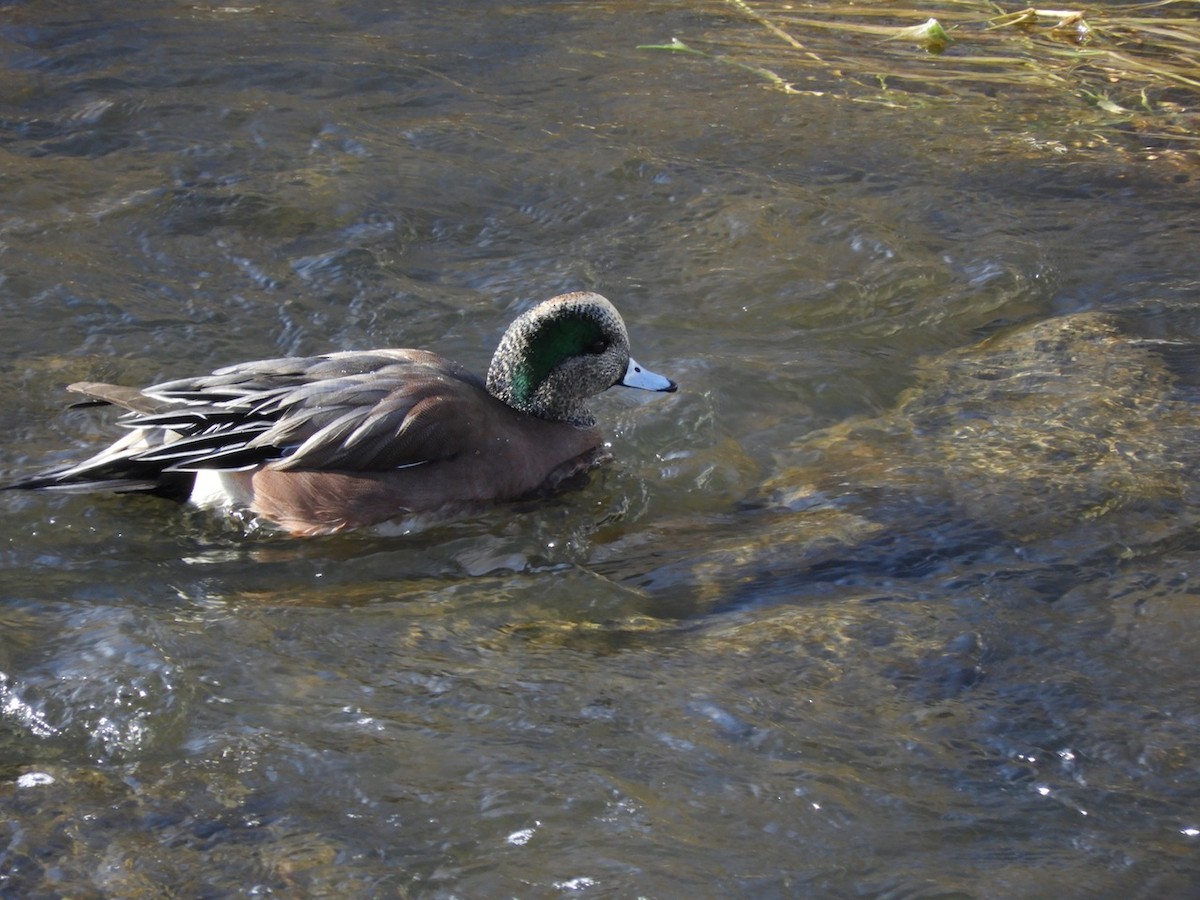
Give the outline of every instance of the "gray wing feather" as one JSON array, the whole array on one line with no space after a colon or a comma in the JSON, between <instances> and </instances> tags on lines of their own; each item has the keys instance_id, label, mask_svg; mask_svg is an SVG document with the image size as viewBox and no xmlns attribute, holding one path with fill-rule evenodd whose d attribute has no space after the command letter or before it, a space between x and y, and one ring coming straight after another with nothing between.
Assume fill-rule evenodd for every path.
<instances>
[{"instance_id":1,"label":"gray wing feather","mask_svg":"<svg viewBox=\"0 0 1200 900\"><path fill-rule=\"evenodd\" d=\"M314 469L375 472L421 464L456 455L467 411L485 389L483 381L459 366L426 351L384 350L302 358L283 358L229 366L204 377L163 382L141 391L90 383L71 386L96 402L116 404L129 411L119 422L131 431L128 438L77 465L39 475L24 485L64 487L102 482L150 484L164 475L206 469L238 470L265 464L283 470Z\"/></svg>"}]
</instances>

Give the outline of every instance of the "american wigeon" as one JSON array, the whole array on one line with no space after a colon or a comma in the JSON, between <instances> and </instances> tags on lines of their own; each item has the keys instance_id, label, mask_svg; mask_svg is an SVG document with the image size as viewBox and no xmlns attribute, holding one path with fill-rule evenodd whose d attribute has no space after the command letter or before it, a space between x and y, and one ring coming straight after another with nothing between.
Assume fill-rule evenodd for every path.
<instances>
[{"instance_id":1,"label":"american wigeon","mask_svg":"<svg viewBox=\"0 0 1200 900\"><path fill-rule=\"evenodd\" d=\"M454 362L423 350L387 349L257 361L222 368L207 376L166 382L141 390L86 381L67 388L89 398L82 405L112 404L130 411L119 421L130 433L103 451L76 465L46 472L8 487L25 489L144 491L207 505L241 506L295 535L324 534L376 524L453 505L512 500L553 488L603 459L602 438L585 400L617 384L655 391L675 392L675 382L644 369L630 358L627 330L616 308L598 293L578 292L552 298L523 313L506 331L492 360L486 382Z\"/></svg>"}]
</instances>

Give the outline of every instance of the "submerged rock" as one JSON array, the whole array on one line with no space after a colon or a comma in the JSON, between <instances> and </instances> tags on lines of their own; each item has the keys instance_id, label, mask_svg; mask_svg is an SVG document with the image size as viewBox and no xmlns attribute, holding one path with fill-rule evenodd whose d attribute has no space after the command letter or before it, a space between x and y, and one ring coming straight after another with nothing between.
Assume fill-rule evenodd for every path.
<instances>
[{"instance_id":1,"label":"submerged rock","mask_svg":"<svg viewBox=\"0 0 1200 900\"><path fill-rule=\"evenodd\" d=\"M1159 343L1132 335L1114 315L1086 312L1020 326L920 363L913 384L884 415L852 419L801 437L779 453L777 471L740 512L704 523L684 523L668 532L690 551L685 558L638 571L636 583L664 607L676 601L696 611L784 599L854 584L871 588L938 573L952 579L980 578L1023 559L1077 563L1089 558L1121 558L1147 551L1194 526L1198 506L1192 485L1200 460L1200 411L1179 386ZM608 575L635 562L614 560ZM1048 595L1064 586L1045 584Z\"/></svg>"},{"instance_id":2,"label":"submerged rock","mask_svg":"<svg viewBox=\"0 0 1200 900\"><path fill-rule=\"evenodd\" d=\"M791 450L805 462L785 468L766 487L770 505L801 511L825 505L836 495L842 507L862 504L862 514L879 521L880 512L921 511L951 503L968 518L1017 541L1037 540L1104 520L1127 519L1130 526L1107 531L1109 539L1141 543L1167 507L1187 496L1200 454L1200 418L1193 403L1177 398L1168 364L1143 341L1122 332L1113 316L1083 313L1035 323L922 363L916 384L902 395L894 411L880 417L846 422L802 439ZM880 493L890 496L882 510L871 498Z\"/></svg>"}]
</instances>

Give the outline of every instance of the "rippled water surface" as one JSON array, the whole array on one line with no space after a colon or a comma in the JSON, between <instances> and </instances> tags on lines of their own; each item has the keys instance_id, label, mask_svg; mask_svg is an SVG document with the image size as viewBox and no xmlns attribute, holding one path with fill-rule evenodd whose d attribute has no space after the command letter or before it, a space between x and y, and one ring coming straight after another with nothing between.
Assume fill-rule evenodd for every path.
<instances>
[{"instance_id":1,"label":"rippled water surface","mask_svg":"<svg viewBox=\"0 0 1200 900\"><path fill-rule=\"evenodd\" d=\"M80 378L142 385L251 358L383 346L428 346L482 371L507 322L535 301L566 290L597 289L624 311L638 360L680 382L677 395L608 394L595 404L616 460L580 490L546 502L488 511L413 534L290 540L149 498L0 494L0 894L16 896L485 896L1184 897L1200 883L1200 691L1195 678L1200 572L1200 352L1196 156L1149 147L1135 132L1081 138L1070 96L998 91L899 107L848 96L825 68L788 94L745 66L642 48L678 37L762 42L761 29L726 3L45 3L0 6L0 293L5 477L85 456L113 430L104 411L68 408L63 386Z\"/></svg>"}]
</instances>

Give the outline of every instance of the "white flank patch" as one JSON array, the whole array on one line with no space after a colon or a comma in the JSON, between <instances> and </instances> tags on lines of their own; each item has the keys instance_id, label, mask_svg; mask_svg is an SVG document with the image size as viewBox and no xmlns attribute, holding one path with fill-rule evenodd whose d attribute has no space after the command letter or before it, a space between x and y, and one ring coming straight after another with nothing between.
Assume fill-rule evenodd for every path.
<instances>
[{"instance_id":1,"label":"white flank patch","mask_svg":"<svg viewBox=\"0 0 1200 900\"><path fill-rule=\"evenodd\" d=\"M197 471L189 502L203 508L232 508L249 506L252 500L252 492L245 474L241 472L227 472L201 469Z\"/></svg>"}]
</instances>

